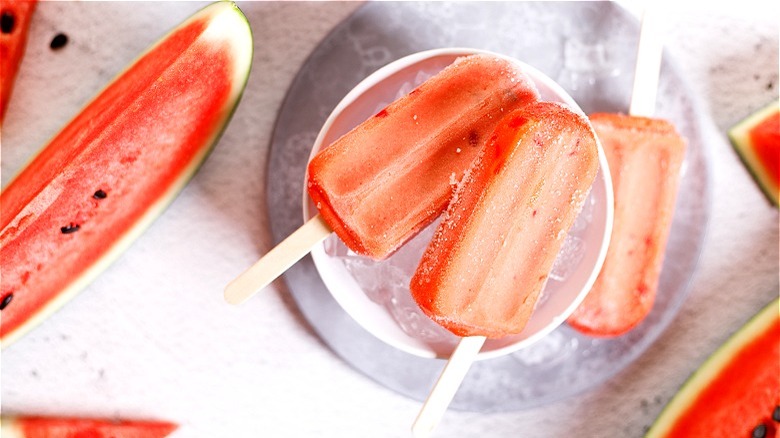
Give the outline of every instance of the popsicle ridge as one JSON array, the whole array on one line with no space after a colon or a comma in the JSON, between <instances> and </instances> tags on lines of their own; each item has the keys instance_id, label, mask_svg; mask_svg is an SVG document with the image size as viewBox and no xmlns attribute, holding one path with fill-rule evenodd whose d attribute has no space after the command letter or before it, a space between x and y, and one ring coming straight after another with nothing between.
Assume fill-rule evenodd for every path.
<instances>
[{"instance_id":1,"label":"popsicle ridge","mask_svg":"<svg viewBox=\"0 0 780 438\"><path fill-rule=\"evenodd\" d=\"M577 330L592 336L609 337L624 334L640 323L650 311L654 303L676 199L678 182L687 144L671 123L661 119L614 114L598 113L589 117L603 145L612 177L615 196L615 214L611 241L602 270L584 301L567 320Z\"/></svg>"},{"instance_id":2,"label":"popsicle ridge","mask_svg":"<svg viewBox=\"0 0 780 438\"><path fill-rule=\"evenodd\" d=\"M495 338L523 331L567 232L581 208L598 170L598 151L594 133L585 118L556 103L538 102L514 111L503 119L458 187L444 218L425 253L410 285L413 297L429 317L459 336L484 336Z\"/></svg>"}]
</instances>

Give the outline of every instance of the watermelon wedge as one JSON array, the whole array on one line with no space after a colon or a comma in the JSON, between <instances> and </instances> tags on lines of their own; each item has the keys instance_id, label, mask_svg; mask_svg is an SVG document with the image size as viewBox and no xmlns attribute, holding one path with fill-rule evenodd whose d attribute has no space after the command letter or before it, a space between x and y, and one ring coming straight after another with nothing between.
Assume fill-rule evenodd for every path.
<instances>
[{"instance_id":1,"label":"watermelon wedge","mask_svg":"<svg viewBox=\"0 0 780 438\"><path fill-rule=\"evenodd\" d=\"M0 258L2 262L0 290L0 341L6 346L62 305L93 279L126 249L168 205L198 169L228 122L241 96L251 67L252 37L248 22L236 4L220 1L202 9L156 43L114 80L66 126L0 194Z\"/></svg>"},{"instance_id":2,"label":"watermelon wedge","mask_svg":"<svg viewBox=\"0 0 780 438\"><path fill-rule=\"evenodd\" d=\"M155 421L136 421L70 418L47 417L5 417L0 422L0 437L5 438L164 438L177 429L177 425L172 423Z\"/></svg>"},{"instance_id":3,"label":"watermelon wedge","mask_svg":"<svg viewBox=\"0 0 780 438\"><path fill-rule=\"evenodd\" d=\"M24 54L27 42L30 23L37 3L37 0L3 0L0 4L0 123L2 123L13 86L15 78Z\"/></svg>"},{"instance_id":4,"label":"watermelon wedge","mask_svg":"<svg viewBox=\"0 0 780 438\"><path fill-rule=\"evenodd\" d=\"M714 438L762 436L768 438L779 437L780 421L780 300L774 300L721 346L690 378L664 409L645 438L709 437Z\"/></svg>"},{"instance_id":5,"label":"watermelon wedge","mask_svg":"<svg viewBox=\"0 0 780 438\"><path fill-rule=\"evenodd\" d=\"M778 200L780 189L780 100L776 100L743 120L728 131L728 135L736 151L760 187L772 204L778 207Z\"/></svg>"}]
</instances>

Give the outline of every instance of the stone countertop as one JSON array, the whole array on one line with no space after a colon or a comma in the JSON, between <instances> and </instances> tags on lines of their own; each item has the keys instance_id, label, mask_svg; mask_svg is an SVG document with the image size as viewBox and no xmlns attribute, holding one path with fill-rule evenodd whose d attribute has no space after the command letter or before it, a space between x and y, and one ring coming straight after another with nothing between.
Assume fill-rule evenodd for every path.
<instances>
[{"instance_id":1,"label":"stone countertop","mask_svg":"<svg viewBox=\"0 0 780 438\"><path fill-rule=\"evenodd\" d=\"M166 419L182 424L174 437L252 437L256 436L405 437L421 403L399 395L358 373L331 352L309 326L280 280L238 309L222 301L222 287L272 246L265 195L267 153L276 116L291 81L321 39L361 4L353 2L239 2L253 29L255 42L254 65L243 100L225 134L204 166L173 204L123 256L69 304L1 354L0 399L3 414L43 414ZM688 298L670 327L642 356L611 380L586 393L531 410L488 414L449 411L435 436L477 437L566 436L573 430L581 437L640 436L688 375L734 331L778 294L778 211L769 206L725 138L727 128L778 96L778 6L749 1L713 3L707 11L684 5L666 11L666 44L710 116L717 135L709 144L713 199L708 235ZM5 185L29 158L121 69L154 40L204 4L188 2L42 2L36 12L25 58L2 130L2 181ZM68 45L55 52L48 44L59 31L68 35Z\"/></svg>"}]
</instances>

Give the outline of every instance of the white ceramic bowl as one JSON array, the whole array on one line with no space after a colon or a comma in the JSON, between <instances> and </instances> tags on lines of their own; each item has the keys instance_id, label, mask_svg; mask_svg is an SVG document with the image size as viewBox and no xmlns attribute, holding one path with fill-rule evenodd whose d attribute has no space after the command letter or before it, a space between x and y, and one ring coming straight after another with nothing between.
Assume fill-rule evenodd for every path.
<instances>
[{"instance_id":1,"label":"white ceramic bowl","mask_svg":"<svg viewBox=\"0 0 780 438\"><path fill-rule=\"evenodd\" d=\"M486 359L510 353L530 344L549 333L566 320L588 292L602 266L611 233L613 212L612 188L605 156L600 148L600 168L589 197L591 207L587 213L589 218L576 239L585 246L577 261L570 266L565 280L548 282L533 314L522 333L486 342L477 359ZM556 83L534 68L515 59L482 50L462 48L450 48L420 52L404 57L381 68L366 78L347 94L328 117L313 146L309 160L320 150L406 92L453 62L457 57L478 53L487 53L507 59L515 64L535 82L543 100L564 103L577 112L584 114L574 100ZM326 245L342 244L334 234L331 241L316 246L311 253L318 272L327 288L342 308L365 329L384 342L408 353L427 358L448 358L457 342L458 338L426 319L439 333L434 337L402 329L387 307L368 297L363 287L364 283L348 270L342 257L336 257L324 249ZM378 263L352 254L347 257L359 261L369 275L375 268L377 278L385 274ZM307 220L318 213L305 190L303 196L304 219ZM411 277L414 268L407 262L401 264ZM416 245L424 249L425 241ZM425 240L424 231L419 238ZM407 282L405 294L409 295Z\"/></svg>"}]
</instances>

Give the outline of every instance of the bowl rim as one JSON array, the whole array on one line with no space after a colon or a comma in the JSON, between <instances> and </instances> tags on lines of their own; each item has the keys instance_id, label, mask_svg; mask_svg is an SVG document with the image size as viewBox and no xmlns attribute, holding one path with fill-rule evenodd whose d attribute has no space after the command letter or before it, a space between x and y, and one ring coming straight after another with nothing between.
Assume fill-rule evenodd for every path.
<instances>
[{"instance_id":1,"label":"bowl rim","mask_svg":"<svg viewBox=\"0 0 780 438\"><path fill-rule=\"evenodd\" d=\"M392 74L420 62L433 58L450 56L455 57L477 54L486 54L510 61L531 77L537 86L540 82L572 110L588 119L586 115L573 98L556 82L536 68L513 57L487 50L462 47L452 47L427 50L413 53L397 59L381 67L363 79L348 92L332 110L319 132L312 146L307 163L325 146L322 145L325 137L343 111L351 105L364 93ZM596 280L605 260L611 236L614 217L614 196L610 172L602 145L588 120L588 124L596 139L599 158L599 169L596 179L603 184L604 210L604 229L599 250L593 268L583 286L571 302L541 329L526 337L498 348L481 351L475 360L483 360L503 356L533 344L563 324L584 299ZM397 342L396 337L387 335L386 330L375 330L372 325L367 325L362 317L356 317L351 307L337 290L331 275L324 269L322 257L328 257L324 252L323 243L319 243L312 250L311 254L317 272L331 295L343 310L364 329L388 345L422 358L443 358L430 348ZM303 216L304 222L317 214L316 210L307 193L308 165L304 177L302 196ZM376 306L376 311L388 313L384 307L372 301Z\"/></svg>"}]
</instances>

